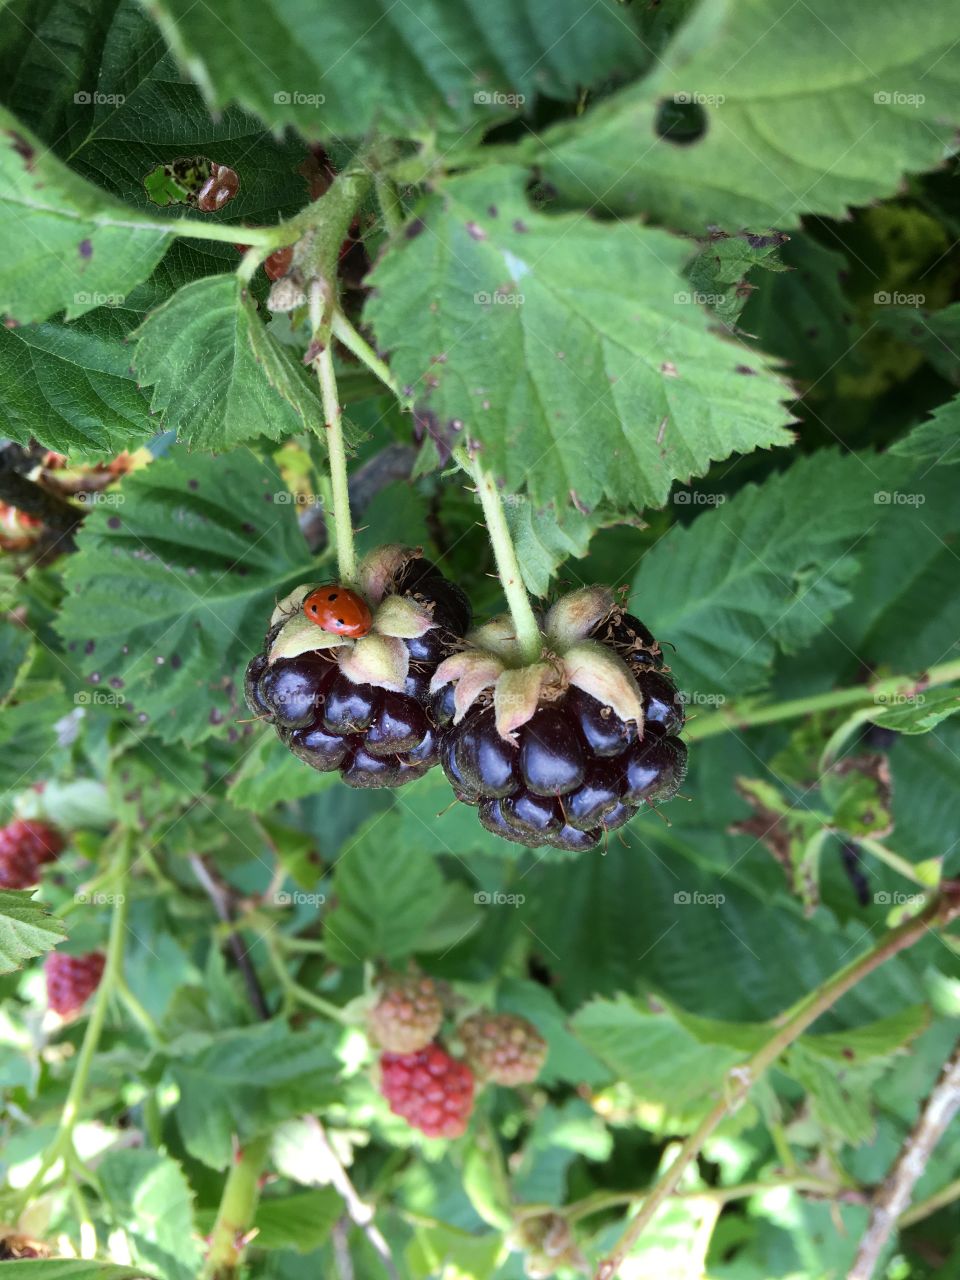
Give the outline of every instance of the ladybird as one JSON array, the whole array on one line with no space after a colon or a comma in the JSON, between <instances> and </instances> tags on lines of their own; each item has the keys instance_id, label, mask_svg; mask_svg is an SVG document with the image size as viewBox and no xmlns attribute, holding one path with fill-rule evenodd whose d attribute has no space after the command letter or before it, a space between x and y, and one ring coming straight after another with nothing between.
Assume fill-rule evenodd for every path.
<instances>
[{"instance_id":1,"label":"ladybird","mask_svg":"<svg viewBox=\"0 0 960 1280\"><path fill-rule=\"evenodd\" d=\"M303 601L304 614L325 631L358 639L369 633L372 623L372 614L367 604L356 592L334 584L327 584L312 591Z\"/></svg>"}]
</instances>

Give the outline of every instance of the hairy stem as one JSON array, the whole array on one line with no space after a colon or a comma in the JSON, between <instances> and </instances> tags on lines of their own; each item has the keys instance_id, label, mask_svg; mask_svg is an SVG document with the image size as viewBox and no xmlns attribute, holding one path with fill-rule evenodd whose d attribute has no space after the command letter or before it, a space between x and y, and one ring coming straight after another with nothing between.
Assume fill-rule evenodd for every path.
<instances>
[{"instance_id":1,"label":"hairy stem","mask_svg":"<svg viewBox=\"0 0 960 1280\"><path fill-rule=\"evenodd\" d=\"M799 718L816 712L895 701L896 697L908 697L917 691L960 680L960 659L933 666L923 675L899 675L852 688L835 690L807 697L761 706L746 704L740 707L732 703L716 712L691 721L685 734L688 741L700 740L730 731Z\"/></svg>"},{"instance_id":2,"label":"hairy stem","mask_svg":"<svg viewBox=\"0 0 960 1280\"><path fill-rule=\"evenodd\" d=\"M270 1139L269 1135L256 1138L244 1147L229 1172L221 1198L202 1275L202 1280L229 1280L237 1274L248 1240L248 1235L259 1199L261 1177L269 1153Z\"/></svg>"},{"instance_id":3,"label":"hairy stem","mask_svg":"<svg viewBox=\"0 0 960 1280\"><path fill-rule=\"evenodd\" d=\"M525 662L533 662L539 658L542 646L542 636L525 587L512 538L495 481L478 463L471 461L463 450L458 450L455 457L461 466L473 478L480 501L498 572L523 658Z\"/></svg>"},{"instance_id":4,"label":"hairy stem","mask_svg":"<svg viewBox=\"0 0 960 1280\"><path fill-rule=\"evenodd\" d=\"M404 401L402 393L387 365L340 310L334 310L331 323L333 335L377 377L399 400Z\"/></svg>"},{"instance_id":5,"label":"hairy stem","mask_svg":"<svg viewBox=\"0 0 960 1280\"><path fill-rule=\"evenodd\" d=\"M402 203L395 185L390 177L379 170L375 175L375 190L384 225L388 235L392 237L402 228L404 219Z\"/></svg>"},{"instance_id":6,"label":"hairy stem","mask_svg":"<svg viewBox=\"0 0 960 1280\"><path fill-rule=\"evenodd\" d=\"M729 1072L719 1099L694 1132L684 1141L676 1158L649 1191L638 1214L633 1218L610 1254L597 1268L595 1280L610 1280L662 1205L676 1190L686 1169L691 1165L720 1124L745 1100L752 1087L790 1045L845 994L886 961L923 938L931 928L949 923L960 911L960 890L952 890L934 899L922 912L886 933L874 947L841 969L794 1006L789 1017L749 1059Z\"/></svg>"},{"instance_id":7,"label":"hairy stem","mask_svg":"<svg viewBox=\"0 0 960 1280\"><path fill-rule=\"evenodd\" d=\"M43 1156L40 1167L20 1197L22 1206L29 1205L42 1185L45 1176L60 1158L68 1160L73 1148L73 1134L87 1090L90 1072L105 1022L109 1003L122 969L127 907L127 879L132 843L132 833L124 831L115 858L112 879L116 887L108 944L103 973L96 993L56 1134Z\"/></svg>"},{"instance_id":8,"label":"hairy stem","mask_svg":"<svg viewBox=\"0 0 960 1280\"><path fill-rule=\"evenodd\" d=\"M340 405L330 342L326 341L314 361L319 382L323 409L331 485L338 568L341 584L351 584L356 580L357 565L350 505L347 462L342 423L342 409Z\"/></svg>"}]
</instances>

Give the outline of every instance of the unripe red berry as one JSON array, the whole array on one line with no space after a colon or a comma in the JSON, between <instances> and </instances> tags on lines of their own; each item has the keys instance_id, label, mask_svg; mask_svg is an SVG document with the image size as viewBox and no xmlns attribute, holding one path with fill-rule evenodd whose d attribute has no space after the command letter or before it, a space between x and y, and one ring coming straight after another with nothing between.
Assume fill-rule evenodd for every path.
<instances>
[{"instance_id":1,"label":"unripe red berry","mask_svg":"<svg viewBox=\"0 0 960 1280\"><path fill-rule=\"evenodd\" d=\"M443 1019L443 1008L432 979L423 975L397 976L387 980L379 998L369 1015L370 1032L381 1049L400 1054L410 1054L429 1045L439 1030Z\"/></svg>"},{"instance_id":2,"label":"unripe red berry","mask_svg":"<svg viewBox=\"0 0 960 1280\"><path fill-rule=\"evenodd\" d=\"M547 1054L547 1045L534 1026L524 1018L512 1014L480 1012L469 1017L460 1025L459 1030L467 1059L478 1078L511 1087L532 1082L537 1078Z\"/></svg>"},{"instance_id":3,"label":"unripe red berry","mask_svg":"<svg viewBox=\"0 0 960 1280\"><path fill-rule=\"evenodd\" d=\"M105 956L101 951L78 955L71 955L59 952L51 952L45 958L45 972L49 1008L61 1016L66 1017L80 1010L99 985L105 963Z\"/></svg>"},{"instance_id":4,"label":"unripe red berry","mask_svg":"<svg viewBox=\"0 0 960 1280\"><path fill-rule=\"evenodd\" d=\"M473 1106L474 1080L471 1070L465 1063L453 1058L438 1044L434 1043L412 1054L383 1053L380 1060L380 1088L393 1113L400 1116L427 1136L453 1138L463 1135Z\"/></svg>"}]
</instances>

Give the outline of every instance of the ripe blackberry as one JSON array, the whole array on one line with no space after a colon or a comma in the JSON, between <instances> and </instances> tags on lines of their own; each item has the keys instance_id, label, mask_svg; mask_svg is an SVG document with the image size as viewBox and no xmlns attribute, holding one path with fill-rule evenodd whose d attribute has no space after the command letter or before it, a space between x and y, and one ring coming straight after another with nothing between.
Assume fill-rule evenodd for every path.
<instances>
[{"instance_id":1,"label":"ripe blackberry","mask_svg":"<svg viewBox=\"0 0 960 1280\"><path fill-rule=\"evenodd\" d=\"M467 1018L458 1028L468 1062L478 1079L512 1087L533 1082L538 1076L547 1055L547 1044L530 1022L517 1015L480 1012Z\"/></svg>"},{"instance_id":2,"label":"ripe blackberry","mask_svg":"<svg viewBox=\"0 0 960 1280\"><path fill-rule=\"evenodd\" d=\"M385 983L379 998L369 1015L369 1024L372 1035L382 1049L399 1054L410 1054L426 1047L438 1032L443 1020L443 1008L434 983L428 976L414 974L393 976Z\"/></svg>"},{"instance_id":3,"label":"ripe blackberry","mask_svg":"<svg viewBox=\"0 0 960 1280\"><path fill-rule=\"evenodd\" d=\"M0 888L21 889L37 884L41 866L55 859L63 847L63 839L59 832L41 821L17 819L0 829Z\"/></svg>"},{"instance_id":4,"label":"ripe blackberry","mask_svg":"<svg viewBox=\"0 0 960 1280\"><path fill-rule=\"evenodd\" d=\"M658 643L644 624L618 606L607 588L585 588L560 599L545 617L543 659L524 666L509 620L497 619L470 635L471 646L442 661L431 682L431 710L442 730L440 762L458 800L478 806L481 824L502 838L532 847L547 845L570 851L586 851L645 807L663 803L675 796L686 770L686 747L677 736L684 724L683 701L665 668Z\"/></svg>"},{"instance_id":5,"label":"ripe blackberry","mask_svg":"<svg viewBox=\"0 0 960 1280\"><path fill-rule=\"evenodd\" d=\"M246 701L255 715L275 725L278 735L295 756L320 772L339 770L344 781L355 787L396 787L423 775L438 761L439 733L428 709L430 680L439 662L457 647L472 615L465 593L443 576L437 567L407 547L384 547L363 560L355 589L307 584L290 593L275 609L262 653L250 660L245 677Z\"/></svg>"},{"instance_id":6,"label":"ripe blackberry","mask_svg":"<svg viewBox=\"0 0 960 1280\"><path fill-rule=\"evenodd\" d=\"M391 1111L428 1136L452 1138L463 1135L473 1106L474 1078L469 1066L450 1056L438 1043L433 1043L411 1054L384 1052L380 1059L380 1089L390 1106Z\"/></svg>"},{"instance_id":7,"label":"ripe blackberry","mask_svg":"<svg viewBox=\"0 0 960 1280\"><path fill-rule=\"evenodd\" d=\"M79 955L51 952L46 957L44 966L49 1007L63 1018L80 1010L99 985L106 958L101 951Z\"/></svg>"}]
</instances>

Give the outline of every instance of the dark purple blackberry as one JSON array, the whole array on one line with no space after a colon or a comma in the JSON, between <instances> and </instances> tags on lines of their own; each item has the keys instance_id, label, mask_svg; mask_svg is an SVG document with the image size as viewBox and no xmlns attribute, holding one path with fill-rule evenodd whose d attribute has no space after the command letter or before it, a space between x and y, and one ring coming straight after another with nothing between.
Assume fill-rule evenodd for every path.
<instances>
[{"instance_id":1,"label":"dark purple blackberry","mask_svg":"<svg viewBox=\"0 0 960 1280\"><path fill-rule=\"evenodd\" d=\"M591 589L560 601L544 623L549 662L518 670L497 659L495 647L460 653L438 672L430 707L441 734L440 761L459 801L478 805L481 825L505 839L532 847L547 845L573 852L589 850L643 809L666 802L676 794L686 770L686 747L677 736L685 721L682 699L664 666L658 642L641 622L598 594L604 589ZM458 724L454 723L456 681L469 676L466 697L476 696ZM614 664L587 641L598 642L622 661ZM490 632L493 644L503 632L501 622ZM599 597L600 604L591 620L589 612ZM618 708L601 701L603 694Z\"/></svg>"},{"instance_id":2,"label":"dark purple blackberry","mask_svg":"<svg viewBox=\"0 0 960 1280\"><path fill-rule=\"evenodd\" d=\"M462 645L462 634L471 621L467 598L429 562L399 548L383 548L360 565L358 586L345 593L357 597L359 607L369 606L370 626L364 635L343 635L304 611L312 588L301 587L277 606L263 651L249 662L244 680L246 701L255 717L274 724L282 741L300 760L321 772L339 770L344 781L355 787L396 787L423 775L439 761L439 731L430 709L430 680L439 662ZM409 637L412 629L423 629L421 636ZM368 634L377 642L364 649Z\"/></svg>"}]
</instances>

